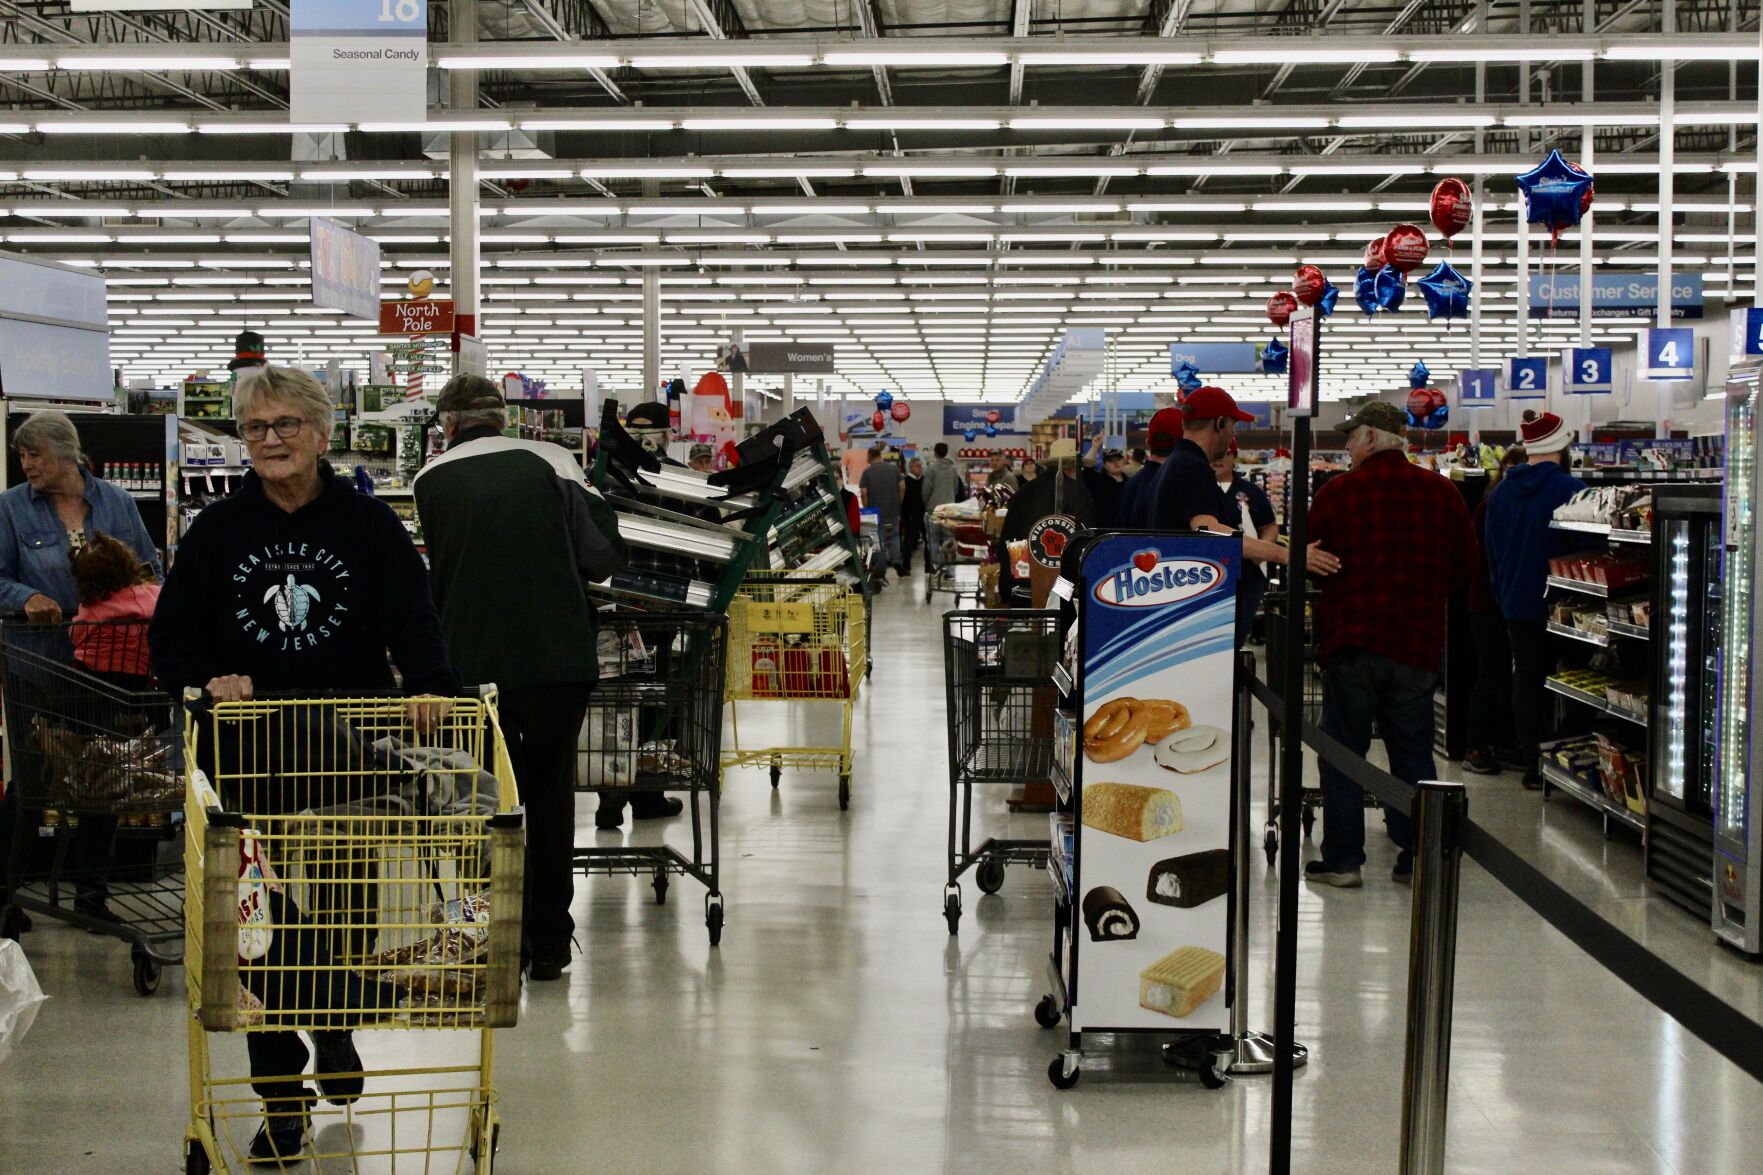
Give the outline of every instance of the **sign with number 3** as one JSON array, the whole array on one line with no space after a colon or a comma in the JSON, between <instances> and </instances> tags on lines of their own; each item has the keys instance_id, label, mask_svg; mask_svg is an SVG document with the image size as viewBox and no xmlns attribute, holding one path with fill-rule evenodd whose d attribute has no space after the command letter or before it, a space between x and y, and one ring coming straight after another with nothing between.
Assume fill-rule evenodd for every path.
<instances>
[{"instance_id":1,"label":"sign with number 3","mask_svg":"<svg viewBox=\"0 0 1763 1175\"><path fill-rule=\"evenodd\" d=\"M1613 390L1613 354L1611 348L1593 347L1589 348L1571 348L1563 354L1564 371L1563 390L1569 394L1607 394Z\"/></svg>"}]
</instances>

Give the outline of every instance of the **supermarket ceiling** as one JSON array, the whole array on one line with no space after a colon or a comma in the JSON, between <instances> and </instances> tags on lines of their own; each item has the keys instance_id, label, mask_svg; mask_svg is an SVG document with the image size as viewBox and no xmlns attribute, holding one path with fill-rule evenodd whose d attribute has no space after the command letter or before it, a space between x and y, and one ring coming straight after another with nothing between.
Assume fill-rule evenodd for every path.
<instances>
[{"instance_id":1,"label":"supermarket ceiling","mask_svg":"<svg viewBox=\"0 0 1763 1175\"><path fill-rule=\"evenodd\" d=\"M1302 262L1317 264L1340 289L1324 388L1334 398L1399 386L1415 358L1448 372L1471 359L1467 324L1429 323L1416 290L1400 313L1367 319L1351 303L1365 243L1403 220L1427 226L1427 193L1443 176L1481 185L1481 361L1490 364L1514 349L1521 251L1532 270L1578 271L1579 233L1520 239L1514 177L1557 148L1597 177L1590 251L1601 273L1657 270L1662 132L1673 157L1675 271L1700 275L1709 308L1755 295L1758 3L1676 2L1668 35L1657 3L1524 3L1519 3L1179 0L527 0L480 4L480 42L457 44L443 4L430 5L431 122L289 125L287 5L268 0L247 11L70 14L63 0L0 0L0 247L95 269L109 282L115 360L129 377L168 381L226 363L237 330L262 330L275 357L356 361L383 346L374 326L308 304L306 217L330 215L381 241L388 297L421 268L448 282L448 131L470 131L480 144L485 338L493 367L573 384L588 367L619 391L640 383L642 275L660 273L664 374L701 371L730 336L835 344L834 394L1016 401L1071 326L1106 327L1112 350L1102 381L1125 390L1171 390L1169 344L1266 340L1265 302ZM1472 272L1470 233L1449 252L1428 226L1432 255ZM476 109L449 110L451 85L469 75L479 83ZM1574 323L1532 324L1530 348L1558 346ZM1599 337L1629 340L1639 320L1599 319ZM1664 62L1676 63L1670 125L1660 118ZM1272 395L1270 377L1234 377L1240 394Z\"/></svg>"}]
</instances>

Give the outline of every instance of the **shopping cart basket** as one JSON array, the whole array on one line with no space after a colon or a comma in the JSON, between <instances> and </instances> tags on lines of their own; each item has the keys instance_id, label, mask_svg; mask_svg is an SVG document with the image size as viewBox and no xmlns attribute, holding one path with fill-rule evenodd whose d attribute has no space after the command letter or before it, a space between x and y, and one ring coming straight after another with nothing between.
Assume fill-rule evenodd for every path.
<instances>
[{"instance_id":1,"label":"shopping cart basket","mask_svg":"<svg viewBox=\"0 0 1763 1175\"><path fill-rule=\"evenodd\" d=\"M724 907L719 884L719 810L722 736L722 704L729 623L725 616L700 612L602 612L599 617L598 655L599 673L579 742L577 789L619 796L633 792L690 792L692 850L689 858L672 846L577 846L574 863L583 874L651 874L657 903L665 903L671 874L693 877L706 886L706 922L712 946L720 943Z\"/></svg>"},{"instance_id":2,"label":"shopping cart basket","mask_svg":"<svg viewBox=\"0 0 1763 1175\"><path fill-rule=\"evenodd\" d=\"M277 1113L325 1115L310 1156L321 1171L369 1160L375 1170L434 1170L437 1155L471 1156L477 1172L490 1172L500 1124L493 1081L494 1028L514 1026L518 1010L524 860L522 816L491 690L474 697L442 700L366 697L205 703L198 694L186 700L186 905L191 1115L187 1136L187 1171L244 1169L244 1146L266 1109L249 1076L223 1075L210 1048L209 1033L269 1034L342 1029L471 1030L467 1063L412 1064L415 1060L451 1060L463 1045L456 1030L398 1043L396 1067L371 1067L386 1038L365 1041L364 1092L340 1109L319 1101L329 1074L316 1074L318 1094L297 1073L263 1074L300 1094L276 1096Z\"/></svg>"},{"instance_id":3,"label":"shopping cart basket","mask_svg":"<svg viewBox=\"0 0 1763 1175\"><path fill-rule=\"evenodd\" d=\"M184 939L181 864L169 850L183 801L182 746L171 702L150 681L144 621L40 624L9 619L0 625L8 791L16 797L5 887L0 902L0 934L16 938L29 913L53 917L130 943L135 987L144 996L157 991L163 966L181 961ZM122 862L112 859L119 844Z\"/></svg>"},{"instance_id":4,"label":"shopping cart basket","mask_svg":"<svg viewBox=\"0 0 1763 1175\"><path fill-rule=\"evenodd\" d=\"M950 593L958 606L963 597L972 597L977 605L982 590L978 568L990 558L992 541L985 528L985 513L971 514L947 508L938 508L942 512L932 511L928 521L927 545L934 546L937 552L937 568L926 577L926 601L930 600L936 592Z\"/></svg>"},{"instance_id":5,"label":"shopping cart basket","mask_svg":"<svg viewBox=\"0 0 1763 1175\"><path fill-rule=\"evenodd\" d=\"M975 785L1056 784L1054 763L1056 694L1051 675L1058 655L1058 615L1056 611L982 610L945 613L944 620L950 781L947 874L943 909L950 933L956 934L962 906L959 878L977 865L976 882L983 893L996 893L1002 888L1007 864L1046 868L1050 849L1046 836L1018 840L990 837L973 845L973 793Z\"/></svg>"},{"instance_id":6,"label":"shopping cart basket","mask_svg":"<svg viewBox=\"0 0 1763 1175\"><path fill-rule=\"evenodd\" d=\"M749 571L730 606L726 697L730 704L732 746L723 754L723 766L769 766L773 788L778 786L782 767L837 771L840 809L848 808L850 793L852 712L868 661L865 598L827 572ZM838 745L741 748L738 722L739 702L838 702L842 715L842 737Z\"/></svg>"}]
</instances>

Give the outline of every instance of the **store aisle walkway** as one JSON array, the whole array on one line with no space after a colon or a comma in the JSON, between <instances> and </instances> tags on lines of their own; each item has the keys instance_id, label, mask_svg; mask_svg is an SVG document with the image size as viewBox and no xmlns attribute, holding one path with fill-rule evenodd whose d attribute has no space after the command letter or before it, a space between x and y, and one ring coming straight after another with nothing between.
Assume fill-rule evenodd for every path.
<instances>
[{"instance_id":1,"label":"store aisle walkway","mask_svg":"<svg viewBox=\"0 0 1763 1175\"><path fill-rule=\"evenodd\" d=\"M879 597L872 643L877 667L857 713L858 763L850 812L840 814L832 775L786 776L774 793L763 770L730 773L723 808L728 929L718 950L707 946L699 886L678 881L661 907L644 880L596 878L578 885L579 954L562 982L529 987L521 1028L497 1038L504 1132L499 1171L517 1175L704 1172L783 1173L1265 1171L1269 1079L1245 1078L1216 1093L1176 1082L1142 1041L1087 1057L1082 1084L1060 1094L1044 1078L1059 1037L1036 1027L1031 1009L1043 991L1050 891L1044 874L1012 870L1000 895L982 898L969 877L959 939L950 938L940 913L947 793L939 600L926 606L918 582ZM1470 867L1466 867L1451 1110L1451 1170L1466 1174L1695 1175L1756 1170L1763 1147L1763 1089L1686 1036ZM0 1071L0 1170L10 1175L177 1172L186 1107L181 972L145 1001L130 990L126 949L43 921L25 943L50 999L23 1049ZM1297 1081L1298 1170L1315 1175L1391 1172L1397 1152L1408 891L1386 881L1394 850L1375 836L1365 889L1303 894L1299 1017L1315 1060ZM1645 894L1635 846L1602 840L1592 814L1559 797L1539 820L1539 802L1509 779L1472 783L1477 817L1724 996L1763 1016L1763 969L1718 950L1688 916ZM806 721L801 710L743 713L743 737L761 744ZM1259 961L1271 957L1271 876L1256 869L1254 944ZM1266 1027L1271 976L1259 966L1255 1022ZM580 837L616 838L592 831L592 799L583 797ZM1017 835L1038 835L1044 816L1020 819Z\"/></svg>"}]
</instances>

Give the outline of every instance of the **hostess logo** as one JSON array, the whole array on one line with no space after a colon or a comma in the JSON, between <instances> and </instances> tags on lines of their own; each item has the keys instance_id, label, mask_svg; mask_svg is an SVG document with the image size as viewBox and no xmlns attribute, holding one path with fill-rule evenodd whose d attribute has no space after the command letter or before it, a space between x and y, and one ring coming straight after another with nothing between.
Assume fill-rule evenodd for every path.
<instances>
[{"instance_id":1,"label":"hostess logo","mask_svg":"<svg viewBox=\"0 0 1763 1175\"><path fill-rule=\"evenodd\" d=\"M1152 607L1178 603L1201 595L1225 583L1225 569L1221 564L1208 560L1182 558L1162 559L1156 551L1146 550L1135 553L1130 563L1097 582L1093 588L1093 596L1100 603L1120 607Z\"/></svg>"}]
</instances>

